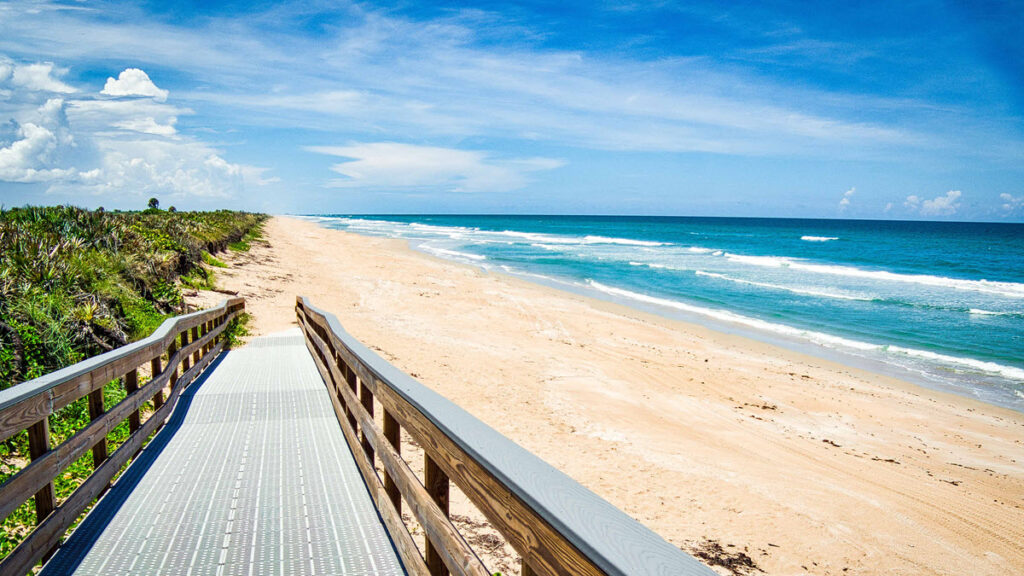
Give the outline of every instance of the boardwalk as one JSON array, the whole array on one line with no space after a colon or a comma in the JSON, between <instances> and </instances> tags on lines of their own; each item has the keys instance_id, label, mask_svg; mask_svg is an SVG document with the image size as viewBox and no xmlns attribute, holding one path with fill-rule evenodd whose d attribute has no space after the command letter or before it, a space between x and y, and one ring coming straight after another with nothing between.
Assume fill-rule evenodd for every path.
<instances>
[{"instance_id":1,"label":"boardwalk","mask_svg":"<svg viewBox=\"0 0 1024 576\"><path fill-rule=\"evenodd\" d=\"M170 421L43 570L46 575L72 574L291 575L295 574L384 575L405 573L344 439L326 389L297 329L281 334L254 339L248 346L222 355L208 372L184 393Z\"/></svg>"}]
</instances>

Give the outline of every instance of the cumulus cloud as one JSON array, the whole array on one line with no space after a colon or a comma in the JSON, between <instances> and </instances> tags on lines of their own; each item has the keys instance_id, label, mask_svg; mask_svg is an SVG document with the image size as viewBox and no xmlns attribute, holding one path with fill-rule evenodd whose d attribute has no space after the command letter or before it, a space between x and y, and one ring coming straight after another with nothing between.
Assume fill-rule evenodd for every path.
<instances>
[{"instance_id":1,"label":"cumulus cloud","mask_svg":"<svg viewBox=\"0 0 1024 576\"><path fill-rule=\"evenodd\" d=\"M922 216L950 216L955 214L960 207L959 200L962 194L960 190L951 190L945 194L932 199L923 199L916 195L910 195L906 199L903 205L913 211L917 211Z\"/></svg>"},{"instance_id":2,"label":"cumulus cloud","mask_svg":"<svg viewBox=\"0 0 1024 576\"><path fill-rule=\"evenodd\" d=\"M856 193L856 187L852 187L844 193L843 196L839 202L839 209L844 210L849 207L851 197Z\"/></svg>"},{"instance_id":3,"label":"cumulus cloud","mask_svg":"<svg viewBox=\"0 0 1024 576\"><path fill-rule=\"evenodd\" d=\"M0 88L6 90L0 113L0 181L43 185L46 190L67 193L91 193L109 195L161 195L173 197L218 197L237 196L251 186L273 182L262 175L265 169L229 162L220 151L194 138L178 134L175 125L179 116L192 111L165 103L167 91L158 89L142 70L129 69L108 80L104 90L106 96L147 96L143 98L103 99L95 92L44 100L40 93L75 90L55 80L54 75L66 73L51 64L24 64L0 56Z\"/></svg>"},{"instance_id":4,"label":"cumulus cloud","mask_svg":"<svg viewBox=\"0 0 1024 576\"><path fill-rule=\"evenodd\" d=\"M1008 193L1002 193L999 198L1003 201L1002 208L1006 213L1013 213L1024 208L1024 196L1020 196L1016 197Z\"/></svg>"},{"instance_id":5,"label":"cumulus cloud","mask_svg":"<svg viewBox=\"0 0 1024 576\"><path fill-rule=\"evenodd\" d=\"M127 68L120 73L117 80L109 76L101 94L118 97L123 96L139 96L150 97L159 102L166 101L169 92L163 89L159 89L152 81L146 72L137 68Z\"/></svg>"},{"instance_id":6,"label":"cumulus cloud","mask_svg":"<svg viewBox=\"0 0 1024 576\"><path fill-rule=\"evenodd\" d=\"M33 91L39 91L69 94L78 91L74 88L56 78L53 74L62 75L66 73L66 69L57 69L53 63L36 63L24 65L13 65L8 72L14 85ZM0 69L0 81L5 74ZM1 69L4 64L0 64Z\"/></svg>"},{"instance_id":7,"label":"cumulus cloud","mask_svg":"<svg viewBox=\"0 0 1024 576\"><path fill-rule=\"evenodd\" d=\"M28 183L35 182L46 182L73 176L75 172L74 168L59 166L60 149L73 146L74 140L67 128L64 113L64 101L60 99L50 99L40 107L26 114L22 122L13 121L17 126L14 140L8 146L0 146L0 181Z\"/></svg>"},{"instance_id":8,"label":"cumulus cloud","mask_svg":"<svg viewBox=\"0 0 1024 576\"><path fill-rule=\"evenodd\" d=\"M306 149L314 152L351 159L334 165L330 168L346 178L331 182L337 187L413 188L444 188L460 192L493 192L513 190L527 185L526 172L553 169L564 165L564 161L547 158L532 158L503 160L491 158L487 152L387 142L377 142L335 147L310 147Z\"/></svg>"}]
</instances>

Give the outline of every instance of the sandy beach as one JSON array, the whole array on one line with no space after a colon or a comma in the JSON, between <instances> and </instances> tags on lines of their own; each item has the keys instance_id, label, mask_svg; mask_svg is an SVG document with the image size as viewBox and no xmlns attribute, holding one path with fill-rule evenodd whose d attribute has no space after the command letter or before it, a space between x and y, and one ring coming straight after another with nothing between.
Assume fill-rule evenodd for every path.
<instances>
[{"instance_id":1,"label":"sandy beach","mask_svg":"<svg viewBox=\"0 0 1024 576\"><path fill-rule=\"evenodd\" d=\"M230 268L216 271L219 286L245 296L253 334L271 333L293 327L295 295L304 294L318 306L335 313L348 331L399 367L630 514L673 543L691 552L718 543L728 552L746 554L757 568L738 569L735 573L806 574L1024 574L1024 415L765 344L434 258L411 250L401 241L358 236L279 216L266 225L266 242L227 257ZM218 301L224 295L204 292L193 299L198 303Z\"/></svg>"}]
</instances>

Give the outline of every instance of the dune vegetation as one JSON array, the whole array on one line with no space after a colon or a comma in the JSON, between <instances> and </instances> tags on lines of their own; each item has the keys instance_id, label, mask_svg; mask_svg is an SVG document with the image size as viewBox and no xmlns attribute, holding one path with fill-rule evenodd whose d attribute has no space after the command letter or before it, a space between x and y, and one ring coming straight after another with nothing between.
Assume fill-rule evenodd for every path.
<instances>
[{"instance_id":1,"label":"dune vegetation","mask_svg":"<svg viewBox=\"0 0 1024 576\"><path fill-rule=\"evenodd\" d=\"M216 268L225 266L215 255L226 250L243 250L259 238L265 215L233 211L193 212L160 209L153 198L148 209L136 212L89 210L66 206L0 209L0 390L145 337L152 333L166 318L185 312L182 290L192 288L213 289ZM89 423L88 404L79 400L50 418L51 438L54 446ZM36 522L30 501L3 520L3 537L0 541L0 559L6 556ZM27 463L27 435L23 432L0 444L0 481L5 481ZM64 499L92 472L91 455L85 455L54 482L58 500ZM105 387L105 404L111 407L126 395L123 387L117 379ZM125 422L107 437L112 450L129 435Z\"/></svg>"}]
</instances>

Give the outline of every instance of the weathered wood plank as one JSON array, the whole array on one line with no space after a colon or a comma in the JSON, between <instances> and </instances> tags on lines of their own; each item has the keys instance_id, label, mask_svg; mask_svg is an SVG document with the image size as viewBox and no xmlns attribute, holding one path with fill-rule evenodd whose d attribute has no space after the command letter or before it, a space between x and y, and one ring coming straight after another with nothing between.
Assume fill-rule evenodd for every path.
<instances>
[{"instance_id":1,"label":"weathered wood plank","mask_svg":"<svg viewBox=\"0 0 1024 576\"><path fill-rule=\"evenodd\" d=\"M517 550L535 574L606 574L617 576L636 574L669 575L711 575L710 569L666 541L607 502L400 371L348 334L333 315L316 309L302 296L296 300L302 317L326 331L337 357L349 361L362 380L368 371L374 378L368 387L381 404L409 432Z\"/></svg>"},{"instance_id":2,"label":"weathered wood plank","mask_svg":"<svg viewBox=\"0 0 1024 576\"><path fill-rule=\"evenodd\" d=\"M49 418L44 418L28 429L30 457L33 462L42 458L50 452ZM42 522L54 509L56 505L55 495L51 477L49 482L38 488L35 494L35 504L37 524Z\"/></svg>"},{"instance_id":3,"label":"weathered wood plank","mask_svg":"<svg viewBox=\"0 0 1024 576\"><path fill-rule=\"evenodd\" d=\"M134 369L125 374L124 379L125 390L128 395L138 389L138 373L137 369ZM129 432L135 432L140 427L141 423L140 412L136 410L129 415Z\"/></svg>"},{"instance_id":4,"label":"weathered wood plank","mask_svg":"<svg viewBox=\"0 0 1024 576\"><path fill-rule=\"evenodd\" d=\"M233 298L221 302L217 307L195 313L166 320L150 337L92 358L36 379L19 384L0 392L0 441L6 440L45 416L54 412L83 397L97 388L154 358L168 348L178 332L203 322L244 309L244 299Z\"/></svg>"},{"instance_id":5,"label":"weathered wood plank","mask_svg":"<svg viewBox=\"0 0 1024 576\"><path fill-rule=\"evenodd\" d=\"M386 410L392 413L434 461L505 537L521 556L527 559L538 574L554 576L565 574L599 576L605 574L576 549L538 515L515 496L445 435L440 433L430 421L404 399L381 382L377 382L377 397Z\"/></svg>"},{"instance_id":6,"label":"weathered wood plank","mask_svg":"<svg viewBox=\"0 0 1024 576\"><path fill-rule=\"evenodd\" d=\"M400 459L401 455L400 427L397 420L393 417L385 410L383 416L383 431L385 439L391 446L396 454ZM397 511L401 514L401 506L402 500L400 491L391 474L385 469L384 482L385 490Z\"/></svg>"},{"instance_id":7,"label":"weathered wood plank","mask_svg":"<svg viewBox=\"0 0 1024 576\"><path fill-rule=\"evenodd\" d=\"M135 411L167 383L168 374L160 374L144 386L126 397L99 418L92 421L61 444L45 453L42 458L35 459L16 475L8 479L0 488L0 518L4 517L16 508L33 493L41 489L100 440L105 439L106 435L130 414Z\"/></svg>"},{"instance_id":8,"label":"weathered wood plank","mask_svg":"<svg viewBox=\"0 0 1024 576\"><path fill-rule=\"evenodd\" d=\"M17 404L0 411L0 441L5 441L14 435L26 429L47 416L51 413L51 398L48 391L46 391Z\"/></svg>"},{"instance_id":9,"label":"weathered wood plank","mask_svg":"<svg viewBox=\"0 0 1024 576\"><path fill-rule=\"evenodd\" d=\"M201 344L196 346L192 355L192 363L195 364L199 361L201 354ZM199 326L195 326L191 328L191 336L190 340L193 342L197 342L199 339Z\"/></svg>"},{"instance_id":10,"label":"weathered wood plank","mask_svg":"<svg viewBox=\"0 0 1024 576\"><path fill-rule=\"evenodd\" d=\"M347 426L347 415L337 394L329 394L341 429L367 486L369 492L395 544L396 549L408 573L414 576L430 576L422 557L400 515L391 505L379 482L371 464L366 461L365 454L361 452L360 445L353 429ZM317 337L304 324L299 323L306 337L306 344L325 383L338 389L339 385L327 368L320 349L314 342Z\"/></svg>"},{"instance_id":11,"label":"weathered wood plank","mask_svg":"<svg viewBox=\"0 0 1024 576\"><path fill-rule=\"evenodd\" d=\"M431 499L446 518L449 516L449 479L431 457L424 453L424 486ZM428 568L433 576L448 576L448 570L437 547L429 539L426 548L426 560Z\"/></svg>"},{"instance_id":12,"label":"weathered wood plank","mask_svg":"<svg viewBox=\"0 0 1024 576\"><path fill-rule=\"evenodd\" d=\"M375 447L386 472L394 478L402 495L409 504L410 510L420 523L428 537L428 549L434 548L442 569L446 567L458 575L487 576L489 573L448 518L448 481L439 470L434 470L426 488L418 479L397 451L386 441L370 415L360 408L355 411L360 428ZM342 392L348 402L355 401L355 396L344 386ZM435 493L428 491L432 481ZM373 479L378 485L381 481L374 475ZM426 564L430 570L429 558Z\"/></svg>"},{"instance_id":13,"label":"weathered wood plank","mask_svg":"<svg viewBox=\"0 0 1024 576\"><path fill-rule=\"evenodd\" d=\"M38 526L20 546L0 564L0 574L25 572L40 559L48 557L70 524L105 487L119 468L139 450L151 432L161 426L179 393L173 385L177 379L177 364L191 355L201 357L183 376L190 383L224 346L214 342L226 327L226 322L244 309L244 300L232 299L209 311L168 320L149 338L4 391L0 392L0 434L13 435L17 426L29 431L31 463L0 486L0 518L4 518L34 494ZM89 397L90 423L56 448L49 445L48 415L84 396ZM63 505L57 507L51 480L90 448L93 452L95 471ZM117 452L119 464L108 454L106 435L124 419L129 419L132 434ZM102 386L121 375L125 375L126 397L110 410L105 410ZM200 325L210 325L214 318L222 321L217 327L178 350L175 327L184 327L196 334ZM139 389L137 367L149 361L154 377ZM157 410L146 423L140 423L139 408L152 397ZM160 353L167 346L169 357L167 369L161 370ZM163 388L171 383L172 390L167 402L163 402ZM207 354L199 354L206 347Z\"/></svg>"},{"instance_id":14,"label":"weathered wood plank","mask_svg":"<svg viewBox=\"0 0 1024 576\"><path fill-rule=\"evenodd\" d=\"M374 413L374 408L373 397L366 385L360 385L360 401L363 408L372 420ZM370 462L374 462L374 447L366 435L362 430L360 433L363 449L367 456Z\"/></svg>"},{"instance_id":15,"label":"weathered wood plank","mask_svg":"<svg viewBox=\"0 0 1024 576\"><path fill-rule=\"evenodd\" d=\"M151 379L155 379L157 375L162 372L161 363L161 356L157 356L150 361L151 370ZM158 410L164 404L164 394L162 388L153 396L154 411Z\"/></svg>"},{"instance_id":16,"label":"weathered wood plank","mask_svg":"<svg viewBox=\"0 0 1024 576\"><path fill-rule=\"evenodd\" d=\"M167 416L174 406L177 395L172 392L172 400L165 404L161 410L151 418L133 435L84 482L72 494L55 512L48 517L0 563L0 574L24 574L30 571L33 566L59 545L67 529L81 513L106 487L114 475L138 450L149 436Z\"/></svg>"}]
</instances>

